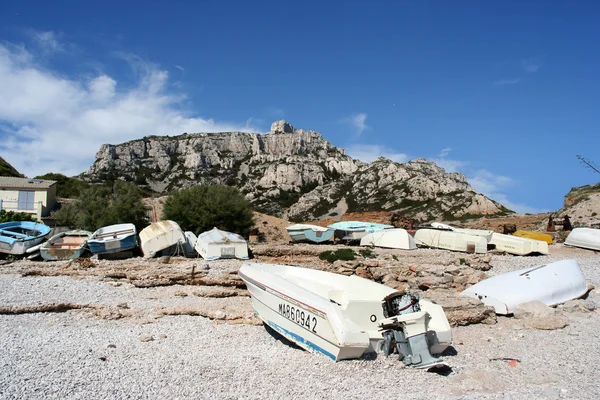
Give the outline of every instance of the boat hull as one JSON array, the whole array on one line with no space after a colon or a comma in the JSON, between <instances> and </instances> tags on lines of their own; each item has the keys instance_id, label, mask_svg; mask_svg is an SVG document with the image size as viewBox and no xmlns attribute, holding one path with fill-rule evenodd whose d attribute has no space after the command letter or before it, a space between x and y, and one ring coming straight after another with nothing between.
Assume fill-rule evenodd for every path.
<instances>
[{"instance_id":1,"label":"boat hull","mask_svg":"<svg viewBox=\"0 0 600 400\"><path fill-rule=\"evenodd\" d=\"M149 226L140 231L140 246L145 258L152 258L160 252L171 252L171 248L175 246L183 246L186 241L184 233L176 222L168 220L151 223Z\"/></svg>"},{"instance_id":2,"label":"boat hull","mask_svg":"<svg viewBox=\"0 0 600 400\"><path fill-rule=\"evenodd\" d=\"M137 236L135 233L128 236L118 239L107 240L105 241L89 240L88 243L90 251L94 254L107 254L125 251L135 248L137 245Z\"/></svg>"},{"instance_id":3,"label":"boat hull","mask_svg":"<svg viewBox=\"0 0 600 400\"><path fill-rule=\"evenodd\" d=\"M38 245L43 242L50 231L50 228L42 223L26 221L14 221L0 224L0 253L15 255L21 255L26 253L29 249Z\"/></svg>"},{"instance_id":4,"label":"boat hull","mask_svg":"<svg viewBox=\"0 0 600 400\"><path fill-rule=\"evenodd\" d=\"M81 257L85 253L88 238L91 236L92 232L82 231L71 231L60 233L50 238L40 249L40 254L43 259L50 261L73 259Z\"/></svg>"},{"instance_id":5,"label":"boat hull","mask_svg":"<svg viewBox=\"0 0 600 400\"><path fill-rule=\"evenodd\" d=\"M569 234L567 238L564 243L565 245L578 247L598 251L600 251L600 229L588 228L574 228Z\"/></svg>"},{"instance_id":6,"label":"boat hull","mask_svg":"<svg viewBox=\"0 0 600 400\"><path fill-rule=\"evenodd\" d=\"M321 243L325 242L332 241L334 236L335 230L331 229L324 231L315 231L311 229L306 229L302 230L288 230L288 234L293 242L304 242Z\"/></svg>"},{"instance_id":7,"label":"boat hull","mask_svg":"<svg viewBox=\"0 0 600 400\"><path fill-rule=\"evenodd\" d=\"M412 236L404 229L396 228L398 229L387 229L367 234L361 239L360 244L362 246L371 246L387 248L411 250L416 249L416 245Z\"/></svg>"},{"instance_id":8,"label":"boat hull","mask_svg":"<svg viewBox=\"0 0 600 400\"><path fill-rule=\"evenodd\" d=\"M538 253L539 254L549 254L549 250L548 243L543 241L530 239L509 235L494 233L492 239L489 243L495 245L495 250L503 251L510 254L519 255L526 255Z\"/></svg>"},{"instance_id":9,"label":"boat hull","mask_svg":"<svg viewBox=\"0 0 600 400\"><path fill-rule=\"evenodd\" d=\"M547 305L552 306L572 299L579 298L587 292L587 284L576 261L572 260L564 260L536 267L526 268L496 276L482 281L466 289L461 294L481 300L486 305L493 306L497 314L505 315L513 313L519 305L530 301L540 301Z\"/></svg>"},{"instance_id":10,"label":"boat hull","mask_svg":"<svg viewBox=\"0 0 600 400\"><path fill-rule=\"evenodd\" d=\"M462 252L484 254L487 252L487 242L486 237L469 235L446 230L430 229L418 229L415 233L414 240L417 245Z\"/></svg>"}]
</instances>

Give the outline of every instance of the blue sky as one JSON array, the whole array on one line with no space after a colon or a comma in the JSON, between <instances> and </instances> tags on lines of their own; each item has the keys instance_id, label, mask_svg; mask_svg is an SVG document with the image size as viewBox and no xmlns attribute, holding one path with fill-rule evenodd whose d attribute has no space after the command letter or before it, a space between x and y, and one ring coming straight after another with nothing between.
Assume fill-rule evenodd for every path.
<instances>
[{"instance_id":1,"label":"blue sky","mask_svg":"<svg viewBox=\"0 0 600 400\"><path fill-rule=\"evenodd\" d=\"M424 156L449 170L463 172L475 189L521 213L558 209L570 187L599 182L600 176L578 163L578 153L600 164L600 78L600 2L591 1L375 1L180 1L171 3L148 1L4 1L0 4L0 155L28 176L51 172L75 175L89 168L101 143L119 143L149 135L234 130L266 132L273 120L284 118L298 128L317 130L335 145L346 148L351 156L368 162L381 155L400 162Z\"/></svg>"}]
</instances>

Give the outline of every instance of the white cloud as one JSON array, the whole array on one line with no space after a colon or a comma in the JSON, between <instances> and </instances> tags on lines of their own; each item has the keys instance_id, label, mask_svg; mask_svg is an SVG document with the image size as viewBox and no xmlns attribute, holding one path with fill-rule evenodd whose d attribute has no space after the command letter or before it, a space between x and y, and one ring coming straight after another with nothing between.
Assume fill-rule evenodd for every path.
<instances>
[{"instance_id":1,"label":"white cloud","mask_svg":"<svg viewBox=\"0 0 600 400\"><path fill-rule=\"evenodd\" d=\"M440 158L444 158L451 152L452 148L443 148L438 156Z\"/></svg>"},{"instance_id":2,"label":"white cloud","mask_svg":"<svg viewBox=\"0 0 600 400\"><path fill-rule=\"evenodd\" d=\"M379 157L384 157L396 162L406 162L410 159L407 154L393 152L390 148L378 145L358 144L354 144L347 148L347 154L353 158L358 159L364 162L371 162L375 160Z\"/></svg>"},{"instance_id":3,"label":"white cloud","mask_svg":"<svg viewBox=\"0 0 600 400\"><path fill-rule=\"evenodd\" d=\"M370 126L366 125L367 114L365 113L359 113L352 115L341 120L343 123L350 124L356 131L356 135L359 136Z\"/></svg>"},{"instance_id":4,"label":"white cloud","mask_svg":"<svg viewBox=\"0 0 600 400\"><path fill-rule=\"evenodd\" d=\"M534 58L531 58L527 59L521 60L522 66L525 72L530 73L534 73L538 71L542 66L542 61L538 59Z\"/></svg>"},{"instance_id":5,"label":"white cloud","mask_svg":"<svg viewBox=\"0 0 600 400\"><path fill-rule=\"evenodd\" d=\"M137 78L133 85L102 73L87 79L64 77L34 61L37 57L22 45L0 44L0 98L11 101L0 101L0 155L28 177L49 172L59 172L68 175L75 175L87 170L93 161L95 153L103 143L120 143L150 135L180 134L184 132L259 131L248 124L221 122L193 115L182 110L181 102L186 98L182 93L170 93L169 73L132 54L121 54L121 58L127 60L136 72ZM54 35L44 35L49 44L56 39Z\"/></svg>"},{"instance_id":6,"label":"white cloud","mask_svg":"<svg viewBox=\"0 0 600 400\"><path fill-rule=\"evenodd\" d=\"M45 53L54 53L64 51L64 46L59 40L57 36L53 31L41 32L33 30L28 30L29 35L33 40L41 49Z\"/></svg>"},{"instance_id":7,"label":"white cloud","mask_svg":"<svg viewBox=\"0 0 600 400\"><path fill-rule=\"evenodd\" d=\"M177 65L173 66L177 69L182 70L180 71L185 71L184 67L183 67L179 65Z\"/></svg>"},{"instance_id":8,"label":"white cloud","mask_svg":"<svg viewBox=\"0 0 600 400\"><path fill-rule=\"evenodd\" d=\"M494 85L500 86L509 85L513 85L518 83L523 79L521 78L515 78L513 79L505 79L499 80L494 82Z\"/></svg>"}]
</instances>

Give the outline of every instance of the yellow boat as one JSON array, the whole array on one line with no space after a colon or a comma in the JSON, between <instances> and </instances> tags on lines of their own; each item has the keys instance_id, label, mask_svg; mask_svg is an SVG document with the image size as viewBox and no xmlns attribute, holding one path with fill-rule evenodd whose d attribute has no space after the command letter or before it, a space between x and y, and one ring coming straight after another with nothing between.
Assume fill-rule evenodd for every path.
<instances>
[{"instance_id":1,"label":"yellow boat","mask_svg":"<svg viewBox=\"0 0 600 400\"><path fill-rule=\"evenodd\" d=\"M554 238L550 235L545 233L523 230L518 230L512 234L515 236L518 236L524 238L543 241L549 243L547 244L552 244Z\"/></svg>"}]
</instances>

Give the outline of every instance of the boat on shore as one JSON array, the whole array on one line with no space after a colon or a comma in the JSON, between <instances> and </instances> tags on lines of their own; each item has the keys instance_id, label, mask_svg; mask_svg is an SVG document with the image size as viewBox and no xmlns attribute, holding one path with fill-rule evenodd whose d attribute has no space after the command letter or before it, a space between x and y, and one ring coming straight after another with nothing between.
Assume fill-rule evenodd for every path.
<instances>
[{"instance_id":1,"label":"boat on shore","mask_svg":"<svg viewBox=\"0 0 600 400\"><path fill-rule=\"evenodd\" d=\"M598 251L600 251L600 229L590 228L585 228L582 227L578 228L574 228L569 234L566 239L564 243L565 245L583 248Z\"/></svg>"},{"instance_id":2,"label":"boat on shore","mask_svg":"<svg viewBox=\"0 0 600 400\"><path fill-rule=\"evenodd\" d=\"M84 230L69 230L71 231L62 232L53 236L40 247L40 254L44 260L52 261L61 260L73 259L81 257L87 248L87 242L92 233Z\"/></svg>"},{"instance_id":3,"label":"boat on shore","mask_svg":"<svg viewBox=\"0 0 600 400\"><path fill-rule=\"evenodd\" d=\"M181 252L183 256L184 251L183 247L186 241L184 233L180 227L176 222L169 220L160 221L152 223L139 233L140 241L140 246L145 257L150 258L154 257L160 252L164 252L169 254Z\"/></svg>"},{"instance_id":4,"label":"boat on shore","mask_svg":"<svg viewBox=\"0 0 600 400\"><path fill-rule=\"evenodd\" d=\"M414 239L416 245L462 252L484 254L487 252L487 245L488 243L485 237L465 234L448 230L432 229L428 229L419 229L415 232Z\"/></svg>"},{"instance_id":5,"label":"boat on shore","mask_svg":"<svg viewBox=\"0 0 600 400\"><path fill-rule=\"evenodd\" d=\"M386 229L394 228L394 226L390 225L366 222L358 221L340 221L327 226L327 227L335 230L334 236L340 240L351 241L359 240L367 234Z\"/></svg>"},{"instance_id":6,"label":"boat on shore","mask_svg":"<svg viewBox=\"0 0 600 400\"><path fill-rule=\"evenodd\" d=\"M529 239L521 237L497 233L494 233L489 244L494 245L496 250L503 251L510 254L518 255L541 254L548 255L549 251L548 243L538 240Z\"/></svg>"},{"instance_id":7,"label":"boat on shore","mask_svg":"<svg viewBox=\"0 0 600 400\"><path fill-rule=\"evenodd\" d=\"M489 242L491 238L494 231L490 230L474 229L466 228L457 228L450 225L437 222L432 222L431 226L436 229L441 229L450 230L457 233L461 233L474 236L480 236L485 238Z\"/></svg>"},{"instance_id":8,"label":"boat on shore","mask_svg":"<svg viewBox=\"0 0 600 400\"><path fill-rule=\"evenodd\" d=\"M361 246L370 246L387 248L411 250L417 248L417 247L413 238L405 229L397 228L386 229L370 233L361 238L360 243Z\"/></svg>"},{"instance_id":9,"label":"boat on shore","mask_svg":"<svg viewBox=\"0 0 600 400\"><path fill-rule=\"evenodd\" d=\"M0 223L0 253L19 255L25 254L28 250L42 243L50 231L50 227L40 222L24 221L11 221L13 222Z\"/></svg>"},{"instance_id":10,"label":"boat on shore","mask_svg":"<svg viewBox=\"0 0 600 400\"><path fill-rule=\"evenodd\" d=\"M196 240L195 249L200 256L206 260L212 260L226 258L248 259L248 249L246 240L241 236L237 234L220 230L216 227L211 230L200 234Z\"/></svg>"},{"instance_id":11,"label":"boat on shore","mask_svg":"<svg viewBox=\"0 0 600 400\"><path fill-rule=\"evenodd\" d=\"M517 230L511 235L515 236L530 239L543 241L550 245L551 244L553 243L553 239L552 235L541 232L522 230Z\"/></svg>"},{"instance_id":12,"label":"boat on shore","mask_svg":"<svg viewBox=\"0 0 600 400\"><path fill-rule=\"evenodd\" d=\"M133 249L137 246L137 231L135 225L130 223L126 223L124 224L119 224L103 227L95 231L88 240L88 244L90 251L94 254L106 254L120 252Z\"/></svg>"},{"instance_id":13,"label":"boat on shore","mask_svg":"<svg viewBox=\"0 0 600 400\"><path fill-rule=\"evenodd\" d=\"M286 227L287 232L293 242L304 242L321 243L333 240L335 229L308 224L294 224Z\"/></svg>"},{"instance_id":14,"label":"boat on shore","mask_svg":"<svg viewBox=\"0 0 600 400\"><path fill-rule=\"evenodd\" d=\"M578 264L575 260L562 260L552 263L518 270L495 276L484 280L464 290L461 294L481 300L484 304L494 307L496 313L502 315L513 314L519 305L530 301L540 301L550 307L583 296L588 290L587 284L583 276Z\"/></svg>"},{"instance_id":15,"label":"boat on shore","mask_svg":"<svg viewBox=\"0 0 600 400\"><path fill-rule=\"evenodd\" d=\"M291 266L259 263L244 263L238 273L250 292L255 312L268 326L307 351L321 354L335 361L360 357L365 353L381 351L388 356L396 349L406 365L418 368L428 368L448 365L434 355L442 353L452 342L452 334L448 321L441 306L413 295L400 292L381 284L355 276L345 276L323 271Z\"/></svg>"}]
</instances>

